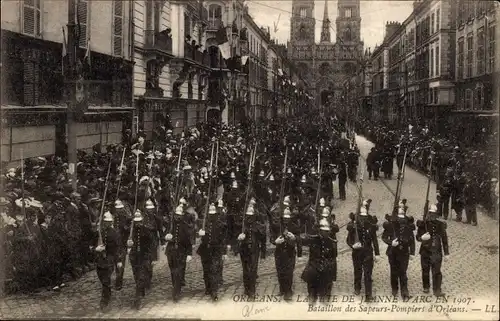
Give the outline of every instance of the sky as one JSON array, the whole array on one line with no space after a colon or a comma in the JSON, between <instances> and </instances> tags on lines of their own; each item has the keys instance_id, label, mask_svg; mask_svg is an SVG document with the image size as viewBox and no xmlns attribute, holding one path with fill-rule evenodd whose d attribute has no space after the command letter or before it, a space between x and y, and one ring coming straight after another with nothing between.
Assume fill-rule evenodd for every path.
<instances>
[{"instance_id":1,"label":"sky","mask_svg":"<svg viewBox=\"0 0 500 321\"><path fill-rule=\"evenodd\" d=\"M413 5L413 1L361 0L361 38L364 42L366 48L373 48L382 42L384 35L386 21L397 21L402 22L410 15ZM269 27L272 38L277 38L279 43L286 43L290 37L290 23L292 4L292 0L250 0L245 2L249 8L249 12L259 26ZM315 0L316 34L315 32L316 41L319 42L320 38L325 0ZM337 0L328 0L328 10L332 28L331 33L332 41L335 41L335 22L337 15ZM277 24L277 32L274 32L274 24Z\"/></svg>"}]
</instances>

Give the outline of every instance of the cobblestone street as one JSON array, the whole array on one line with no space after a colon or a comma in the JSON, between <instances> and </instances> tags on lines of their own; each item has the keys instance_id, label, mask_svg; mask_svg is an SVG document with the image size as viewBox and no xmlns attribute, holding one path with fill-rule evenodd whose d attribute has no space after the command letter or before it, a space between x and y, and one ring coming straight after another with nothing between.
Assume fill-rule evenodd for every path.
<instances>
[{"instance_id":1,"label":"cobblestone street","mask_svg":"<svg viewBox=\"0 0 500 321\"><path fill-rule=\"evenodd\" d=\"M221 290L220 302L214 305L205 294L200 259L196 254L187 266L186 285L183 289L183 299L177 304L172 303L170 274L164 254L154 267L153 287L146 297L143 308L137 312L131 308L134 291L134 283L130 268L126 266L125 285L121 292L114 292L110 311L104 314L99 312L100 286L95 271L87 274L77 281L71 282L59 293L45 291L30 295L17 295L4 298L0 303L0 318L59 318L63 317L82 318L187 318L251 318L292 319L325 318L325 314L307 313L307 303L279 304L265 304L255 303L255 308L243 302L234 302L243 292L241 265L239 257L230 256L224 266L224 285ZM486 313L484 304L498 304L498 249L499 239L497 222L485 215L479 214L477 227L451 221L447 222L450 245L450 258L443 266L443 290L451 301L447 304L460 306L451 300L461 298L472 298L470 305L483 310L473 312L469 306L467 313L449 311L432 313L432 319L498 319L498 312ZM338 277L333 289L334 294L349 296L353 291L353 274L350 253L345 244L348 213L354 210L357 199L355 185L349 184L347 191L347 201L340 201L336 190L334 209L341 230L338 236L340 253L338 260ZM370 211L377 216L381 225L393 202L393 192L396 188L396 180L384 181L371 181L366 176L363 187L364 197L373 199ZM423 208L426 189L426 177L407 168L401 197L408 198L409 213L419 220ZM258 295L278 295L278 287L272 250L269 245L268 256L259 263ZM374 296L389 296L391 292L389 280L389 267L385 253L386 245L379 239L381 246L381 255L373 270ZM422 296L420 262L417 254L416 259L410 262L408 273L410 295ZM294 283L295 297L305 297L307 293L306 284L300 279L307 257L297 261ZM363 156L367 155L372 145L362 137L358 137L358 145ZM356 318L356 314L329 314L328 318ZM380 318L380 314L362 314L365 319ZM435 185L432 183L430 199L435 200ZM424 314L411 314L412 319L426 318ZM394 314L395 318L408 318L408 313ZM335 304L345 310L349 302ZM360 298L349 303L358 307ZM432 305L428 302L424 306Z\"/></svg>"}]
</instances>

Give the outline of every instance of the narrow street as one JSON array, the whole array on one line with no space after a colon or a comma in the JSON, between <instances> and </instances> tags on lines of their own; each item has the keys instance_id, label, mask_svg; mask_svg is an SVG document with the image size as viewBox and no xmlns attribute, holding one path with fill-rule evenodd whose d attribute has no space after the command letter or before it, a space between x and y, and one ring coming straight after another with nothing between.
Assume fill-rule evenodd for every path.
<instances>
[{"instance_id":1,"label":"narrow street","mask_svg":"<svg viewBox=\"0 0 500 321\"><path fill-rule=\"evenodd\" d=\"M134 291L134 283L130 267L126 266L125 286L120 292L114 292L110 311L104 314L99 311L100 285L95 272L90 272L77 281L71 282L59 293L44 291L31 295L17 295L8 297L0 302L0 318L60 318L64 317L81 318L197 318L236 319L244 317L255 319L331 319L356 319L360 317L367 319L387 318L387 311L359 312L360 297L351 302L342 302L342 296L350 296L353 291L353 270L349 251L345 246L346 232L345 225L348 221L348 214L355 209L357 198L356 187L350 183L347 189L347 201L338 201L338 190L335 186L336 198L334 208L338 225L343 226L338 236L339 243L338 272L332 293L340 296L339 301L331 305L341 308L342 313L308 312L308 303L255 303L235 302L243 292L241 265L239 257L230 257L224 266L224 284L220 294L220 301L214 305L205 294L200 259L196 254L187 267L186 286L183 290L183 298L179 304L172 303L170 274L164 254L155 265L152 290L145 298L143 308L137 312L131 308ZM498 303L499 270L498 263L498 223L484 214L479 214L477 227L451 221L447 222L450 247L450 258L443 266L443 289L449 301L443 305L451 308L430 313L413 313L391 310L395 318L428 319L473 319L498 320L498 312L485 312L485 305ZM363 187L364 199L372 198L371 213L376 215L381 227L385 214L390 211L394 199L393 192L396 188L396 180L369 180L366 173ZM401 197L408 199L409 213L417 219L421 218L425 197L427 181L425 176L407 168ZM259 262L258 296L278 295L278 287L272 250L267 258ZM389 267L385 253L386 245L379 239L381 251L380 261L375 264L373 275L375 296L390 296ZM420 261L417 254L408 269L410 295L422 296ZM300 279L307 257L297 260L294 283L296 299L305 298L307 294L306 284ZM361 136L356 138L363 158L369 153L372 144ZM418 304L403 303L398 306L415 305L429 308L436 299L426 294L424 304L422 299ZM435 184L431 184L430 200L435 200ZM344 313L348 305L356 307L356 313ZM373 307L393 306L391 304L373 303ZM461 312L453 312L455 308L466 308ZM469 298L471 302L458 302ZM482 311L472 311L473 307Z\"/></svg>"}]
</instances>

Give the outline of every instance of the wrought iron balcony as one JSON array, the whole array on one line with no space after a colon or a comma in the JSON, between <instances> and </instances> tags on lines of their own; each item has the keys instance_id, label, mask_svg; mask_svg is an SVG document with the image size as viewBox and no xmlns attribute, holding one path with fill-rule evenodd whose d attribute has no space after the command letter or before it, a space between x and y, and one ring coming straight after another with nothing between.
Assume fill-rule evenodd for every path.
<instances>
[{"instance_id":1,"label":"wrought iron balcony","mask_svg":"<svg viewBox=\"0 0 500 321\"><path fill-rule=\"evenodd\" d=\"M200 4L198 0L186 0L187 9L188 13L189 11L193 16L198 17L200 13Z\"/></svg>"},{"instance_id":2,"label":"wrought iron balcony","mask_svg":"<svg viewBox=\"0 0 500 321\"><path fill-rule=\"evenodd\" d=\"M199 46L191 44L185 41L184 46L184 57L185 59L189 59L200 65L207 67L207 68L210 67L210 61L208 52L206 51L203 52L198 49Z\"/></svg>"},{"instance_id":3,"label":"wrought iron balcony","mask_svg":"<svg viewBox=\"0 0 500 321\"><path fill-rule=\"evenodd\" d=\"M208 18L207 32L208 31L217 31L221 27L223 23L221 18Z\"/></svg>"},{"instance_id":4,"label":"wrought iron balcony","mask_svg":"<svg viewBox=\"0 0 500 321\"><path fill-rule=\"evenodd\" d=\"M208 9L206 8L201 4L200 5L200 20L202 24L207 25L208 23Z\"/></svg>"},{"instance_id":5,"label":"wrought iron balcony","mask_svg":"<svg viewBox=\"0 0 500 321\"><path fill-rule=\"evenodd\" d=\"M144 49L151 50L156 50L170 54L172 54L172 37L169 33L169 29L159 32L155 30L145 30L145 40Z\"/></svg>"},{"instance_id":6,"label":"wrought iron balcony","mask_svg":"<svg viewBox=\"0 0 500 321\"><path fill-rule=\"evenodd\" d=\"M191 60L195 60L194 53L194 46L189 43L185 41L184 44L184 58L191 59Z\"/></svg>"},{"instance_id":7,"label":"wrought iron balcony","mask_svg":"<svg viewBox=\"0 0 500 321\"><path fill-rule=\"evenodd\" d=\"M194 59L198 64L209 67L210 66L210 62L208 52L206 51L202 52L198 50L194 50L195 57L194 58L196 59Z\"/></svg>"}]
</instances>

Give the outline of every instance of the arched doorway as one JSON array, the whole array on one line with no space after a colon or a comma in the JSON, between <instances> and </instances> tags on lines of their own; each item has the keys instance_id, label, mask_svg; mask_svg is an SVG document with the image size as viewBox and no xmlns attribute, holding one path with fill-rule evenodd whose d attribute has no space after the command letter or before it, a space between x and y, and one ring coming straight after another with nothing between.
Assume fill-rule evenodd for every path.
<instances>
[{"instance_id":1,"label":"arched doorway","mask_svg":"<svg viewBox=\"0 0 500 321\"><path fill-rule=\"evenodd\" d=\"M219 110L215 108L212 108L207 111L206 118L207 123L220 123L221 119L221 115Z\"/></svg>"}]
</instances>

